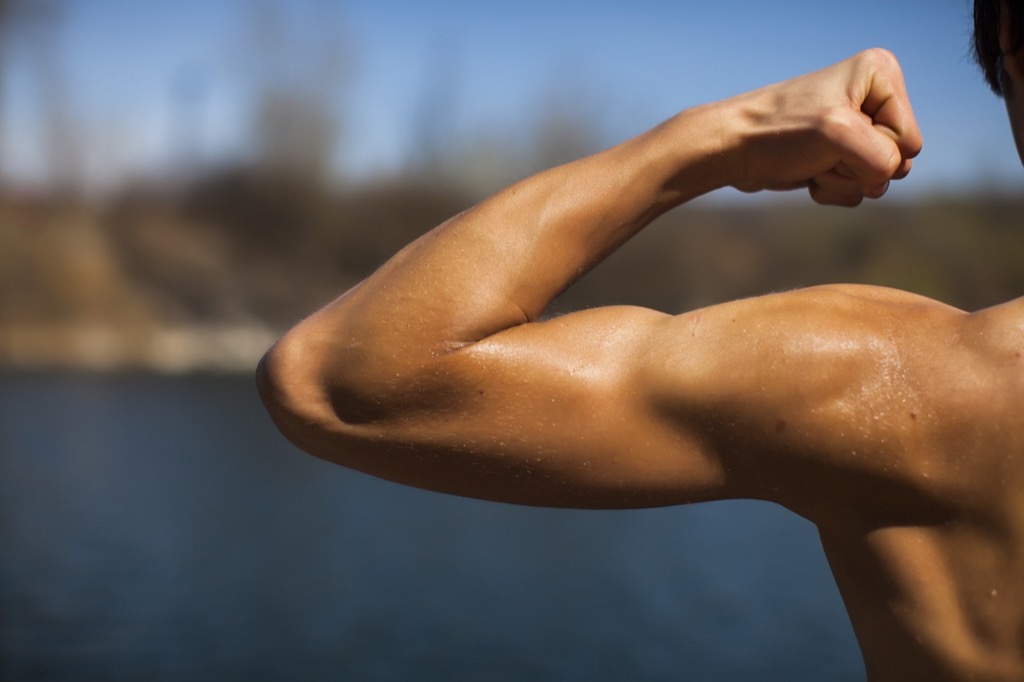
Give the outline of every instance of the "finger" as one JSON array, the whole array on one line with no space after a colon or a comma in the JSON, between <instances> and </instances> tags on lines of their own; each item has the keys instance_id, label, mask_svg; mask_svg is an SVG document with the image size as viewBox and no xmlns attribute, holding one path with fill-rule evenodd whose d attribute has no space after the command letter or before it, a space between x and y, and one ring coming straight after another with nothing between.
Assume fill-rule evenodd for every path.
<instances>
[{"instance_id":1,"label":"finger","mask_svg":"<svg viewBox=\"0 0 1024 682\"><path fill-rule=\"evenodd\" d=\"M896 143L886 134L877 129L866 114L843 109L833 112L825 123L825 135L837 145L841 162L834 167L835 176L857 181L865 193L892 179L897 172L904 168L904 158Z\"/></svg>"},{"instance_id":2,"label":"finger","mask_svg":"<svg viewBox=\"0 0 1024 682\"><path fill-rule=\"evenodd\" d=\"M885 195L890 185L890 181L887 181L876 187L869 189L864 195L869 198L876 199L880 198Z\"/></svg>"},{"instance_id":3,"label":"finger","mask_svg":"<svg viewBox=\"0 0 1024 682\"><path fill-rule=\"evenodd\" d=\"M876 185L865 186L860 179L851 176L849 170L841 164L836 169L818 175L813 178L813 182L821 189L835 195L861 196L871 198L879 198L885 194L889 186L889 181L885 181Z\"/></svg>"},{"instance_id":4,"label":"finger","mask_svg":"<svg viewBox=\"0 0 1024 682\"><path fill-rule=\"evenodd\" d=\"M797 181L799 182L777 183L770 185L766 188L770 191L778 191L780 192L804 189L808 187L808 181Z\"/></svg>"},{"instance_id":5,"label":"finger","mask_svg":"<svg viewBox=\"0 0 1024 682\"><path fill-rule=\"evenodd\" d=\"M840 162L834 169L835 173L844 178L855 178L856 176L844 162Z\"/></svg>"},{"instance_id":6,"label":"finger","mask_svg":"<svg viewBox=\"0 0 1024 682\"><path fill-rule=\"evenodd\" d=\"M876 49L867 51L857 56L863 68L868 69L871 75L867 81L867 90L861 94L861 110L870 117L878 130L891 138L899 148L902 158L909 159L916 157L922 149L922 137L913 113L902 72L895 56L886 50Z\"/></svg>"},{"instance_id":7,"label":"finger","mask_svg":"<svg viewBox=\"0 0 1024 682\"><path fill-rule=\"evenodd\" d=\"M812 181L822 189L837 194L863 194L863 187L861 181L857 178L845 174L851 172L842 164L837 168L815 176Z\"/></svg>"},{"instance_id":8,"label":"finger","mask_svg":"<svg viewBox=\"0 0 1024 682\"><path fill-rule=\"evenodd\" d=\"M891 179L897 180L905 178L909 173L913 165L913 159L903 158L900 165L892 175ZM834 169L835 173L844 178L857 178L854 173L844 162L840 162ZM886 187L889 184L885 183Z\"/></svg>"},{"instance_id":9,"label":"finger","mask_svg":"<svg viewBox=\"0 0 1024 682\"><path fill-rule=\"evenodd\" d=\"M912 167L913 163L911 159L905 158L902 162L901 166L893 175L893 179L897 179L897 180L905 178L909 173Z\"/></svg>"},{"instance_id":10,"label":"finger","mask_svg":"<svg viewBox=\"0 0 1024 682\"><path fill-rule=\"evenodd\" d=\"M808 184L808 190L811 197L816 203L827 205L850 207L854 207L859 205L863 201L864 195L859 192L854 193L838 192L824 188L816 182L813 181Z\"/></svg>"}]
</instances>

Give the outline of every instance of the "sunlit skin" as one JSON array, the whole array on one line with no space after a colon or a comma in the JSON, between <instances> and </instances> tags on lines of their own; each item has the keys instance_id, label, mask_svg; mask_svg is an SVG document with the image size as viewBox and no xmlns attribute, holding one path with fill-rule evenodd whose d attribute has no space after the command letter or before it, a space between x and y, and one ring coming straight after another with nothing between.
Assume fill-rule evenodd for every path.
<instances>
[{"instance_id":1,"label":"sunlit skin","mask_svg":"<svg viewBox=\"0 0 1024 682\"><path fill-rule=\"evenodd\" d=\"M280 430L300 448L330 461L401 483L460 495L532 505L590 508L649 507L731 498L775 501L816 524L873 681L1024 680L1024 298L972 314L911 293L869 286L826 286L742 300L674 316L636 307L598 308L544 320L541 312L560 291L666 210L722 186L749 190L807 188L814 201L848 207L881 195L908 172L922 144L897 61L884 50L870 50L818 72L683 113L619 146L517 183L414 241L373 275L292 329L268 352L258 373L262 395Z\"/></svg>"}]
</instances>

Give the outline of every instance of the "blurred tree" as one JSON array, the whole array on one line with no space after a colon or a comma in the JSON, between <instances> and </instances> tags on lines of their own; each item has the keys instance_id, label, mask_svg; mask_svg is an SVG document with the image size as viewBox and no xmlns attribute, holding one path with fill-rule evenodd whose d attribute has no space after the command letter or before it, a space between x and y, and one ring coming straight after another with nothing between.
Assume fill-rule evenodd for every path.
<instances>
[{"instance_id":1,"label":"blurred tree","mask_svg":"<svg viewBox=\"0 0 1024 682\"><path fill-rule=\"evenodd\" d=\"M238 161L206 169L190 179L181 198L185 216L221 233L231 252L245 260L245 269L274 268L270 261L297 262L331 239L328 232L338 227L336 216L332 213L334 165L342 124L341 108L348 71L347 52L339 21L330 2L287 3L276 0L258 0L245 4L236 58L248 104L241 121L247 145Z\"/></svg>"},{"instance_id":2,"label":"blurred tree","mask_svg":"<svg viewBox=\"0 0 1024 682\"><path fill-rule=\"evenodd\" d=\"M598 151L602 138L600 131L601 118L599 114L603 109L596 95L580 84L570 73L566 73L549 87L548 91L540 97L541 106L537 120L531 133L533 156L531 160L534 171L566 163Z\"/></svg>"},{"instance_id":3,"label":"blurred tree","mask_svg":"<svg viewBox=\"0 0 1024 682\"><path fill-rule=\"evenodd\" d=\"M7 66L10 62L9 53L11 39L23 2L16 0L0 0L0 160L5 158L5 131L6 112L5 108L6 98L5 86L7 79ZM4 181L2 164L0 167L0 190L2 190Z\"/></svg>"},{"instance_id":4,"label":"blurred tree","mask_svg":"<svg viewBox=\"0 0 1024 682\"><path fill-rule=\"evenodd\" d=\"M76 192L81 179L81 168L78 135L63 70L60 32L64 4L59 0L0 0L0 140L3 136L5 117L3 91L5 66L13 62L14 52L24 59L35 90L36 120L41 123L35 131L40 152L45 164L45 180L51 190L64 194ZM0 148L0 159L6 158Z\"/></svg>"},{"instance_id":5,"label":"blurred tree","mask_svg":"<svg viewBox=\"0 0 1024 682\"><path fill-rule=\"evenodd\" d=\"M4 109L5 95L5 71L4 66L7 62L6 56L7 34L11 4L11 0L0 0L0 158L4 158L4 129L5 113ZM0 190L2 190L3 184L3 170L0 166Z\"/></svg>"},{"instance_id":6,"label":"blurred tree","mask_svg":"<svg viewBox=\"0 0 1024 682\"><path fill-rule=\"evenodd\" d=\"M322 184L330 177L342 126L341 105L348 73L348 54L339 19L328 2L304 3L311 14L304 23L295 14L304 8L296 3L283 3L273 0L255 0L248 4L247 29L242 46L244 75L250 89L249 135L253 159L258 169L272 176L282 176L307 183Z\"/></svg>"},{"instance_id":7,"label":"blurred tree","mask_svg":"<svg viewBox=\"0 0 1024 682\"><path fill-rule=\"evenodd\" d=\"M337 124L336 118L318 95L313 95L311 90L300 86L277 84L268 84L261 93L254 112L253 131L258 168L270 174L317 184L323 183L328 177L333 155Z\"/></svg>"},{"instance_id":8,"label":"blurred tree","mask_svg":"<svg viewBox=\"0 0 1024 682\"><path fill-rule=\"evenodd\" d=\"M173 148L172 173L175 180L188 180L201 171L204 160L203 151L206 143L204 126L209 90L208 75L206 65L201 62L189 62L179 66L173 78L170 89L171 103L171 139Z\"/></svg>"},{"instance_id":9,"label":"blurred tree","mask_svg":"<svg viewBox=\"0 0 1024 682\"><path fill-rule=\"evenodd\" d=\"M16 0L0 0L0 159L5 158L5 130L6 112L5 108L6 98L5 86L7 79L6 69L10 61L9 50L11 39L23 2ZM3 186L3 168L0 164L0 190Z\"/></svg>"},{"instance_id":10,"label":"blurred tree","mask_svg":"<svg viewBox=\"0 0 1024 682\"><path fill-rule=\"evenodd\" d=\"M454 44L450 41L438 41L423 62L426 70L420 86L413 116L409 163L409 170L416 175L436 178L439 170L446 167L451 161L452 150L458 138L458 128L457 119L460 100L460 76L458 67L460 60L453 50Z\"/></svg>"},{"instance_id":11,"label":"blurred tree","mask_svg":"<svg viewBox=\"0 0 1024 682\"><path fill-rule=\"evenodd\" d=\"M576 72L564 69L555 74L549 86L530 101L533 109L521 112L527 124L517 126L517 133L499 123L482 130L467 130L460 118L460 87L459 60L450 43L438 44L427 59L427 69L414 111L409 162L406 172L418 181L443 182L464 192L485 196L526 175L585 156L596 151L602 144L600 107L596 96L580 83Z\"/></svg>"},{"instance_id":12,"label":"blurred tree","mask_svg":"<svg viewBox=\"0 0 1024 682\"><path fill-rule=\"evenodd\" d=\"M41 22L39 34L36 39L34 53L39 81L43 145L47 167L46 174L51 190L61 196L72 197L80 192L82 180L81 132L78 128L63 63L60 32L63 10L62 5L56 0L50 0L42 5L36 1Z\"/></svg>"}]
</instances>

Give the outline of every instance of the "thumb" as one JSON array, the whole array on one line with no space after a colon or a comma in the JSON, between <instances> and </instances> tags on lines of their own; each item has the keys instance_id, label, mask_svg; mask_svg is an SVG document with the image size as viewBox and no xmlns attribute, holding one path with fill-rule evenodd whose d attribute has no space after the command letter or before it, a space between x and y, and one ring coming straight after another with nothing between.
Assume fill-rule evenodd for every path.
<instances>
[{"instance_id":1,"label":"thumb","mask_svg":"<svg viewBox=\"0 0 1024 682\"><path fill-rule=\"evenodd\" d=\"M874 125L870 117L861 112L842 110L830 119L826 133L838 149L839 162L833 170L839 175L857 183L865 194L871 194L878 188L904 171L904 156L898 144L884 127Z\"/></svg>"},{"instance_id":2,"label":"thumb","mask_svg":"<svg viewBox=\"0 0 1024 682\"><path fill-rule=\"evenodd\" d=\"M896 57L889 51L881 49L872 49L857 55L858 68L866 70L863 78L853 80L864 90L850 93L855 105L870 118L873 126L886 135L895 143L906 166L903 175L909 170L909 160L917 156L922 148L922 136L913 113L902 72Z\"/></svg>"}]
</instances>

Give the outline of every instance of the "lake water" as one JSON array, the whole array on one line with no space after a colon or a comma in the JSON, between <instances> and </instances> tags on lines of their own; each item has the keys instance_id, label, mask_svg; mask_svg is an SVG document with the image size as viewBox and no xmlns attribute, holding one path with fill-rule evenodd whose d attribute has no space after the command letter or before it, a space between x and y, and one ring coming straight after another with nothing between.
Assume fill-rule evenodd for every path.
<instances>
[{"instance_id":1,"label":"lake water","mask_svg":"<svg viewBox=\"0 0 1024 682\"><path fill-rule=\"evenodd\" d=\"M268 423L249 378L75 375L0 375L0 680L157 680L642 681L864 680L864 671L852 632L811 524L769 504L742 502L634 512L592 512L532 509L446 497L389 484L309 458L288 445Z\"/></svg>"}]
</instances>

